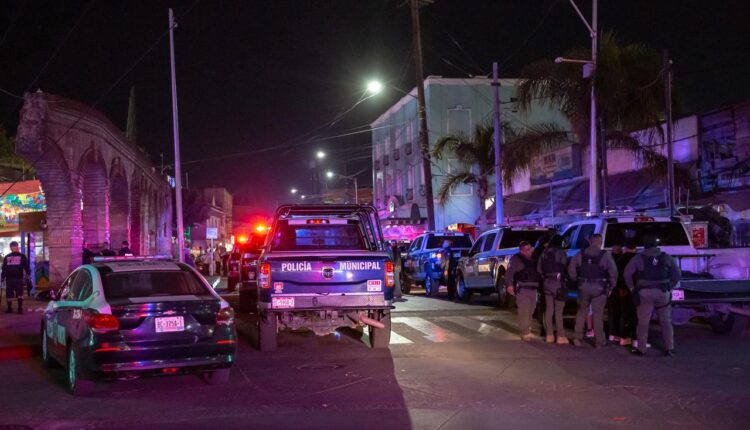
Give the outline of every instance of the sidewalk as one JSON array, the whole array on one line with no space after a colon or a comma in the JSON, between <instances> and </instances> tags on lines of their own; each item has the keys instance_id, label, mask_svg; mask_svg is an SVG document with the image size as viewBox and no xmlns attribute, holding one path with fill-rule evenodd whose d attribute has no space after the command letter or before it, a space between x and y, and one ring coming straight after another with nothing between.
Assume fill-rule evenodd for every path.
<instances>
[{"instance_id":1,"label":"sidewalk","mask_svg":"<svg viewBox=\"0 0 750 430\"><path fill-rule=\"evenodd\" d=\"M24 314L19 315L15 313L9 314L5 314L5 300L0 308L0 361L6 360L27 358L40 353L40 343L39 339L42 314L48 302L31 299L24 299ZM13 306L14 312L17 307L14 302Z\"/></svg>"}]
</instances>

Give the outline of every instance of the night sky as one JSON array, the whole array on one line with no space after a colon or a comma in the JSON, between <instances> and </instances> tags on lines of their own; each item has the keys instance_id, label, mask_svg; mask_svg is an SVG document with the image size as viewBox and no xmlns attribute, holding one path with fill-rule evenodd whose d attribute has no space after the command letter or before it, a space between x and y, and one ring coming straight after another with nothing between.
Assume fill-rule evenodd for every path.
<instances>
[{"instance_id":1,"label":"night sky","mask_svg":"<svg viewBox=\"0 0 750 430\"><path fill-rule=\"evenodd\" d=\"M173 161L167 23L167 8L173 6L180 26L175 30L179 108L184 169L190 173L190 186L227 186L241 202L271 203L294 186L304 190L309 183L304 162L320 147L330 154L327 166L337 171L351 173L370 164L368 132L330 140L320 138L361 130L401 96L395 91L364 101L335 124L329 122L360 99L366 82L375 77L408 91L416 82L410 60L411 36L409 13L402 0L190 1L80 1L48 2L4 0L0 6L0 89L18 95L37 88L98 106L120 129L125 129L129 89L135 85L137 97L138 144L146 148L157 165L162 152L167 163ZM686 112L701 111L750 97L750 12L744 1L640 0L600 0L600 28L614 29L622 41L644 43L658 49L669 48L674 59L675 81ZM489 74L492 61L500 61L502 77L516 77L523 65L537 59L554 58L573 46L590 46L590 37L567 0L437 0L422 10L425 74L458 77ZM0 91L0 123L15 135L21 100ZM577 0L587 15L591 1ZM372 181L368 171L360 177L360 185ZM350 161L344 164L344 148Z\"/></svg>"}]
</instances>

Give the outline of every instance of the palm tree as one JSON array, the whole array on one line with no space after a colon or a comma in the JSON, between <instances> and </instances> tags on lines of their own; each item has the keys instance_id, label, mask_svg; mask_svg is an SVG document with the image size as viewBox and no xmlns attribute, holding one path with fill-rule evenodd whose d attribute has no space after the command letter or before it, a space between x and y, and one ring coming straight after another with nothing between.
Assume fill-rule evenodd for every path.
<instances>
[{"instance_id":1,"label":"palm tree","mask_svg":"<svg viewBox=\"0 0 750 430\"><path fill-rule=\"evenodd\" d=\"M662 175L666 172L666 158L657 152L657 147L665 141L660 125L663 120L664 88L662 76L662 59L658 52L640 44L620 45L613 32L604 32L601 37L595 78L598 113L602 125L606 148L628 150L641 160L644 167ZM533 157L572 140L583 142L589 141L590 125L590 101L591 79L582 77L580 64L556 64L548 59L529 64L521 73L522 82L516 93L518 107L523 111L529 111L534 104L546 105L559 110L570 123L571 133L566 133L559 125L546 123L533 126L530 135L520 135L503 150L503 156L511 158L504 165L503 180L506 185L510 185L516 175L529 169ZM630 134L635 131L649 128L655 130L644 144ZM564 56L572 58L590 58L590 51L585 49L573 49ZM684 173L678 180L685 180Z\"/></svg>"}]
</instances>

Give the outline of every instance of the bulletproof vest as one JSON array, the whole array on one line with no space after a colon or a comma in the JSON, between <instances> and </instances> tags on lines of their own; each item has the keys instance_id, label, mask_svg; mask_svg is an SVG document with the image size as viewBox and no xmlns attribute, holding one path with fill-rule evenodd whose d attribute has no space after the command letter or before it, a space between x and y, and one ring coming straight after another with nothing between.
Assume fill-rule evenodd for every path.
<instances>
[{"instance_id":1,"label":"bulletproof vest","mask_svg":"<svg viewBox=\"0 0 750 430\"><path fill-rule=\"evenodd\" d=\"M565 273L565 267L562 263L558 261L557 255L558 249L556 248L551 248L546 250L542 253L541 260L541 268L543 273L546 274Z\"/></svg>"},{"instance_id":2,"label":"bulletproof vest","mask_svg":"<svg viewBox=\"0 0 750 430\"><path fill-rule=\"evenodd\" d=\"M600 262L607 252L602 250L598 255L592 256L582 253L582 263L578 272L580 278L586 280L593 280L606 279L608 275L607 271L601 267Z\"/></svg>"},{"instance_id":3,"label":"bulletproof vest","mask_svg":"<svg viewBox=\"0 0 750 430\"><path fill-rule=\"evenodd\" d=\"M654 256L647 256L643 254L639 255L642 258L644 269L638 273L638 281L645 281L649 284L669 283L671 276L670 271L666 264L664 254L661 252Z\"/></svg>"},{"instance_id":4,"label":"bulletproof vest","mask_svg":"<svg viewBox=\"0 0 750 430\"><path fill-rule=\"evenodd\" d=\"M517 254L520 260L524 264L524 268L522 270L515 273L514 278L515 283L524 282L539 282L540 276L536 268L534 260L525 258L519 254Z\"/></svg>"}]
</instances>

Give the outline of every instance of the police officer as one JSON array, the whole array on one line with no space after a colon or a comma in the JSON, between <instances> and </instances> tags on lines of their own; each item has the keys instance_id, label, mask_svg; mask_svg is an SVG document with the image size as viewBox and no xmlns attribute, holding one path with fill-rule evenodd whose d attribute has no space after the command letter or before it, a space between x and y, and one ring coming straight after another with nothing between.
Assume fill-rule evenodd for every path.
<instances>
[{"instance_id":1,"label":"police officer","mask_svg":"<svg viewBox=\"0 0 750 430\"><path fill-rule=\"evenodd\" d=\"M539 258L537 268L543 279L543 290L545 305L544 319L545 337L546 342L555 343L555 332L557 336L557 344L567 344L570 342L565 335L563 323L563 310L567 297L567 289L565 285L567 275L566 271L568 264L567 253L562 249L563 237L555 234L550 240Z\"/></svg>"},{"instance_id":2,"label":"police officer","mask_svg":"<svg viewBox=\"0 0 750 430\"><path fill-rule=\"evenodd\" d=\"M670 255L663 252L657 247L657 238L653 235L646 235L643 240L645 249L639 254L631 259L625 269L624 277L628 287L632 292L636 305L638 322L637 326L638 348L633 350L635 354L642 355L646 353L650 319L655 308L656 309L664 342L665 356L672 356L674 352L673 328L671 321L671 290L680 281L681 271Z\"/></svg>"},{"instance_id":3,"label":"police officer","mask_svg":"<svg viewBox=\"0 0 750 430\"><path fill-rule=\"evenodd\" d=\"M19 243L13 240L10 244L11 252L4 257L0 279L5 282L7 307L6 313L12 313L11 300L17 299L17 311L19 314L23 313L23 296L24 288L27 279L30 275L30 266L28 258L19 252Z\"/></svg>"},{"instance_id":4,"label":"police officer","mask_svg":"<svg viewBox=\"0 0 750 430\"><path fill-rule=\"evenodd\" d=\"M122 241L121 246L121 247L118 252L119 257L120 256L132 256L134 255L133 251L129 248L129 244L128 241Z\"/></svg>"},{"instance_id":5,"label":"police officer","mask_svg":"<svg viewBox=\"0 0 750 430\"><path fill-rule=\"evenodd\" d=\"M530 341L534 339L531 333L531 319L536 306L537 296L541 277L538 271L536 262L532 257L534 250L531 244L526 241L522 241L519 245L519 252L512 257L509 263L505 276L507 291L508 295L515 296L518 310L518 323L522 341Z\"/></svg>"},{"instance_id":6,"label":"police officer","mask_svg":"<svg viewBox=\"0 0 750 430\"><path fill-rule=\"evenodd\" d=\"M453 300L455 298L456 286L456 281L455 276L458 259L453 257L453 251L451 247L452 241L448 240L444 240L440 251L442 258L441 265L443 272L443 277L446 282L449 300Z\"/></svg>"},{"instance_id":7,"label":"police officer","mask_svg":"<svg viewBox=\"0 0 750 430\"><path fill-rule=\"evenodd\" d=\"M110 244L110 243L105 241L104 243L103 241L103 248L100 253L101 256L109 257L110 256L115 256L117 255L115 251L111 249Z\"/></svg>"},{"instance_id":8,"label":"police officer","mask_svg":"<svg viewBox=\"0 0 750 430\"><path fill-rule=\"evenodd\" d=\"M594 233L589 240L589 246L574 256L571 260L569 266L569 278L578 285L578 309L576 317L575 329L573 342L575 346L582 346L584 325L588 312L589 306L591 306L595 336L595 347L603 347L607 345L603 324L603 314L611 287L616 284L618 274L615 262L609 253L601 249L602 243L602 236Z\"/></svg>"}]
</instances>

